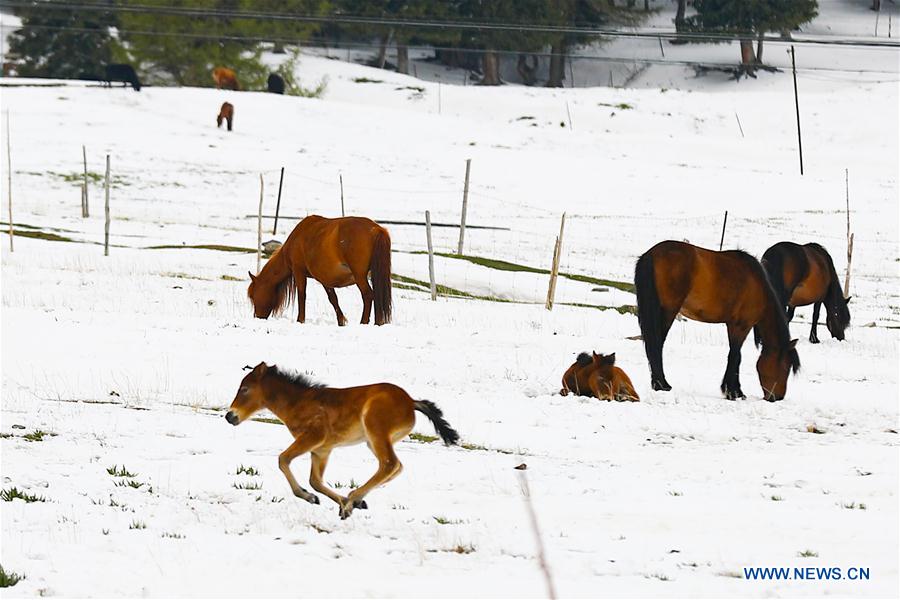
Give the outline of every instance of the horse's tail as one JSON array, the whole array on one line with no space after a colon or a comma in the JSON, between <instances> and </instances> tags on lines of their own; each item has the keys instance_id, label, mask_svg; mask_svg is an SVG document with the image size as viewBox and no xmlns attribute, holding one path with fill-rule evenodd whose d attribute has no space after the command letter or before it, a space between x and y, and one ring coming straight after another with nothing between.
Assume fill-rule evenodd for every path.
<instances>
[{"instance_id":1,"label":"horse's tail","mask_svg":"<svg viewBox=\"0 0 900 600\"><path fill-rule=\"evenodd\" d=\"M375 237L370 267L374 297L375 323L380 324L391 323L392 313L391 257L391 242L389 233L381 227Z\"/></svg>"},{"instance_id":2,"label":"horse's tail","mask_svg":"<svg viewBox=\"0 0 900 600\"><path fill-rule=\"evenodd\" d=\"M656 285L654 262L651 252L647 252L640 257L636 264L634 277L638 311L638 318L645 350L653 377L662 372L662 349L663 343L662 320L662 309Z\"/></svg>"},{"instance_id":3,"label":"horse's tail","mask_svg":"<svg viewBox=\"0 0 900 600\"><path fill-rule=\"evenodd\" d=\"M456 445L460 436L449 424L443 417L443 413L433 402L426 400L414 401L414 410L423 413L432 423L436 431L442 439L446 445Z\"/></svg>"}]
</instances>

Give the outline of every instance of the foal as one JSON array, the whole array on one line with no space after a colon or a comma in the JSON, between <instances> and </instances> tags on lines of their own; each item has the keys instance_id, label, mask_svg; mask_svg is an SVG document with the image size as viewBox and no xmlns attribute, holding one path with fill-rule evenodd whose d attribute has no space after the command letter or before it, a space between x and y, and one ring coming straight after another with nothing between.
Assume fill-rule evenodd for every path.
<instances>
[{"instance_id":1,"label":"foal","mask_svg":"<svg viewBox=\"0 0 900 600\"><path fill-rule=\"evenodd\" d=\"M399 475L403 468L392 446L409 434L415 425L414 410L426 415L446 445L456 444L460 436L443 417L442 411L432 402L413 400L400 386L384 383L340 389L330 388L312 382L303 375L290 374L261 362L245 376L225 418L231 424L236 426L262 408L270 409L287 427L296 440L279 456L279 466L295 495L313 504L319 504L319 498L299 485L290 470L290 461L303 454L311 452L310 485L317 491L329 497L338 504L340 518L347 519L355 508L367 509L364 498L369 492ZM331 452L335 447L358 444L365 441L379 462L378 470L367 482L344 497L325 485L322 478Z\"/></svg>"},{"instance_id":2,"label":"foal","mask_svg":"<svg viewBox=\"0 0 900 600\"><path fill-rule=\"evenodd\" d=\"M566 396L571 390L580 396L594 397L602 400L613 401L639 401L639 397L634 388L630 379L624 371L615 365L615 353L607 355L593 353L589 355L583 352L578 355L576 362L564 373L560 394Z\"/></svg>"}]
</instances>

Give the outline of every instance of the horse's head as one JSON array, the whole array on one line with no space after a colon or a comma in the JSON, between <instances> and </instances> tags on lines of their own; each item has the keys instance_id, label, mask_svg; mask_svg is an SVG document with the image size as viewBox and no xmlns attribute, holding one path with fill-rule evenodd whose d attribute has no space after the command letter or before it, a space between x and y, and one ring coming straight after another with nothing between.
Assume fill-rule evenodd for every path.
<instances>
[{"instance_id":1,"label":"horse's head","mask_svg":"<svg viewBox=\"0 0 900 600\"><path fill-rule=\"evenodd\" d=\"M247 294L253 305L254 309L254 314L256 318L267 319L273 311L276 303L276 297L275 290L270 286L266 286L258 283L258 277L248 271L251 281L248 289Z\"/></svg>"},{"instance_id":2,"label":"horse's head","mask_svg":"<svg viewBox=\"0 0 900 600\"><path fill-rule=\"evenodd\" d=\"M228 423L236 426L248 418L263 407L265 400L265 393L262 387L262 380L270 367L261 361L254 369L248 366L243 368L251 370L243 379L228 412L225 416Z\"/></svg>"},{"instance_id":3,"label":"horse's head","mask_svg":"<svg viewBox=\"0 0 900 600\"><path fill-rule=\"evenodd\" d=\"M826 323L828 330L833 337L841 341L845 340L845 331L850 321L850 315L848 305L851 297L844 298L840 294L838 299L836 299L832 306L827 306Z\"/></svg>"},{"instance_id":4,"label":"horse's head","mask_svg":"<svg viewBox=\"0 0 900 600\"><path fill-rule=\"evenodd\" d=\"M782 400L786 394L787 382L788 377L791 372L796 373L800 366L799 356L796 349L797 340L793 339L786 349L775 349L764 346L757 363L757 369L761 386L763 390L765 399L771 401Z\"/></svg>"},{"instance_id":5,"label":"horse's head","mask_svg":"<svg viewBox=\"0 0 900 600\"><path fill-rule=\"evenodd\" d=\"M615 364L615 353L607 355L601 354L598 355L596 352L592 352L592 361L595 366L611 366Z\"/></svg>"}]
</instances>

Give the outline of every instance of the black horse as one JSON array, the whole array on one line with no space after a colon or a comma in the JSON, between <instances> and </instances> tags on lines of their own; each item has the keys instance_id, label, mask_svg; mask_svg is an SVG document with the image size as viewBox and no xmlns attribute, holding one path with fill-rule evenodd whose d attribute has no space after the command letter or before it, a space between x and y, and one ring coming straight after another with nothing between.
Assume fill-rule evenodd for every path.
<instances>
[{"instance_id":1,"label":"black horse","mask_svg":"<svg viewBox=\"0 0 900 600\"><path fill-rule=\"evenodd\" d=\"M268 76L267 83L267 91L271 93L280 94L284 94L285 88L285 83L283 78L277 74L272 73Z\"/></svg>"},{"instance_id":2,"label":"black horse","mask_svg":"<svg viewBox=\"0 0 900 600\"><path fill-rule=\"evenodd\" d=\"M133 67L129 64L108 64L105 68L105 82L110 88L113 82L121 82L125 85L130 84L135 91L140 91L141 84L137 75Z\"/></svg>"}]
</instances>

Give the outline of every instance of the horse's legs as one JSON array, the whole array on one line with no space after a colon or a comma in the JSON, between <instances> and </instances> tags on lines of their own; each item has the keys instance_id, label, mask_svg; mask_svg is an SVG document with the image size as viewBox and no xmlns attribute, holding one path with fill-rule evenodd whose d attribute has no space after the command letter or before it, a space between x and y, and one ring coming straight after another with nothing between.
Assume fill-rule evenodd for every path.
<instances>
[{"instance_id":1,"label":"horse's legs","mask_svg":"<svg viewBox=\"0 0 900 600\"><path fill-rule=\"evenodd\" d=\"M336 314L339 326L344 326L347 324L347 320L342 312L338 302L338 299L334 288L325 287L326 293L330 302L334 309Z\"/></svg>"},{"instance_id":2,"label":"horse's legs","mask_svg":"<svg viewBox=\"0 0 900 600\"><path fill-rule=\"evenodd\" d=\"M730 348L728 358L725 374L722 381L721 390L729 400L746 397L741 389L739 379L739 368L741 360L741 348L749 332L750 328L742 324L736 324L728 323L727 328Z\"/></svg>"},{"instance_id":3,"label":"horse's legs","mask_svg":"<svg viewBox=\"0 0 900 600\"><path fill-rule=\"evenodd\" d=\"M789 306L786 313L786 318L789 324L791 322L794 316L796 307L792 306Z\"/></svg>"},{"instance_id":4,"label":"horse's legs","mask_svg":"<svg viewBox=\"0 0 900 600\"><path fill-rule=\"evenodd\" d=\"M367 425L367 434L369 438L369 446L379 462L379 466L375 474L364 484L350 493L341 508L339 513L342 519L349 517L353 509L358 507L368 493L378 486L383 484L399 475L402 470L402 465L395 453L389 435L385 432L372 431Z\"/></svg>"},{"instance_id":5,"label":"horse's legs","mask_svg":"<svg viewBox=\"0 0 900 600\"><path fill-rule=\"evenodd\" d=\"M820 342L820 341L817 335L817 327L821 305L822 305L822 302L816 302L813 309L812 324L809 340L811 343L816 344Z\"/></svg>"},{"instance_id":6,"label":"horse's legs","mask_svg":"<svg viewBox=\"0 0 900 600\"><path fill-rule=\"evenodd\" d=\"M363 309L362 313L361 324L369 324L372 306L374 298L374 293L368 281L366 274L364 273L361 275L354 274L355 282L361 294L363 302Z\"/></svg>"},{"instance_id":7,"label":"horse's legs","mask_svg":"<svg viewBox=\"0 0 900 600\"><path fill-rule=\"evenodd\" d=\"M297 291L298 317L298 323L305 323L306 294L307 290L307 279L306 275L295 271L293 275Z\"/></svg>"},{"instance_id":8,"label":"horse's legs","mask_svg":"<svg viewBox=\"0 0 900 600\"><path fill-rule=\"evenodd\" d=\"M319 504L319 498L306 490L299 485L293 475L290 469L290 464L293 459L316 448L322 441L321 436L313 436L306 435L297 439L284 451L279 456L279 468L285 476L295 496L305 500L313 504Z\"/></svg>"},{"instance_id":9,"label":"horse's legs","mask_svg":"<svg viewBox=\"0 0 900 600\"><path fill-rule=\"evenodd\" d=\"M678 311L668 311L661 308L661 342L659 348L647 348L647 353L651 368L651 385L654 390L668 391L672 389L671 385L667 381L664 373L663 362L663 347L669 331L674 321Z\"/></svg>"},{"instance_id":10,"label":"horse's legs","mask_svg":"<svg viewBox=\"0 0 900 600\"><path fill-rule=\"evenodd\" d=\"M327 465L331 449L319 451L312 451L311 456L310 485L317 491L325 495L342 507L346 499L324 484L323 479L324 471ZM367 508L367 506L357 506L357 508Z\"/></svg>"}]
</instances>

